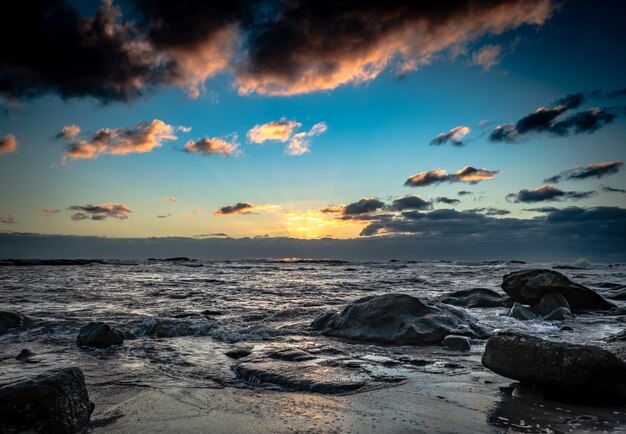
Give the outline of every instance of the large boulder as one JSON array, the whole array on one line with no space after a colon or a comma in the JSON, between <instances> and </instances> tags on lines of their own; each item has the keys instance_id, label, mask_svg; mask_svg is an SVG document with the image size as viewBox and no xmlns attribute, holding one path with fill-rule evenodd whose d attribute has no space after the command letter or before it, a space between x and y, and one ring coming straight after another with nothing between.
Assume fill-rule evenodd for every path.
<instances>
[{"instance_id":1,"label":"large boulder","mask_svg":"<svg viewBox=\"0 0 626 434\"><path fill-rule=\"evenodd\" d=\"M82 327L79 332L76 343L80 347L84 346L88 347L105 348L109 347L112 345L121 345L124 340L124 334L121 330L111 327L107 324L102 322L92 322L87 325Z\"/></svg>"},{"instance_id":2,"label":"large boulder","mask_svg":"<svg viewBox=\"0 0 626 434\"><path fill-rule=\"evenodd\" d=\"M489 337L490 331L481 325L470 315L463 311L438 302L425 303L413 296L402 294L389 294L362 298L348 305L340 312L327 314L315 320L310 326L314 329L321 330L324 335L385 344L408 345L425 345L439 343L448 335L459 335L482 338Z\"/></svg>"},{"instance_id":3,"label":"large boulder","mask_svg":"<svg viewBox=\"0 0 626 434\"><path fill-rule=\"evenodd\" d=\"M0 387L0 423L3 433L19 433L23 432L42 433L76 433L85 432L95 405L89 399L82 372L77 368L67 368L45 373L36 377Z\"/></svg>"},{"instance_id":4,"label":"large boulder","mask_svg":"<svg viewBox=\"0 0 626 434\"><path fill-rule=\"evenodd\" d=\"M573 311L578 311L590 309L606 310L615 306L594 291L570 280L565 276L553 270L537 269L519 271L507 274L503 277L502 289L516 302L534 306L540 303L543 296L549 293L558 293L566 299Z\"/></svg>"},{"instance_id":5,"label":"large boulder","mask_svg":"<svg viewBox=\"0 0 626 434\"><path fill-rule=\"evenodd\" d=\"M482 360L484 366L502 376L537 386L545 391L554 392L562 396L583 397L590 399L615 399L626 402L626 363L614 354L600 347L548 341L538 338L509 332L493 336L487 342Z\"/></svg>"},{"instance_id":6,"label":"large boulder","mask_svg":"<svg viewBox=\"0 0 626 434\"><path fill-rule=\"evenodd\" d=\"M26 325L31 321L24 315L19 313L6 311L0 311L0 335L4 334L11 329L21 327Z\"/></svg>"},{"instance_id":7,"label":"large boulder","mask_svg":"<svg viewBox=\"0 0 626 434\"><path fill-rule=\"evenodd\" d=\"M498 292L485 288L473 288L471 289L460 290L445 295L440 301L444 303L467 308L475 308L479 307L483 308L492 307L503 307L508 303Z\"/></svg>"}]
</instances>

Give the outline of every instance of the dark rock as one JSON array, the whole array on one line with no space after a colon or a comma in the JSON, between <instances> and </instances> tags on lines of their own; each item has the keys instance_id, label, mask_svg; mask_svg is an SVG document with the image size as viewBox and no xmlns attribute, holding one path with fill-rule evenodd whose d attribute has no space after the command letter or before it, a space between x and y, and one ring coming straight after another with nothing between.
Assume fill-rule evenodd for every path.
<instances>
[{"instance_id":1,"label":"dark rock","mask_svg":"<svg viewBox=\"0 0 626 434\"><path fill-rule=\"evenodd\" d=\"M541 300L543 296L549 293L558 293L565 297L573 312L590 309L600 309L605 310L614 307L614 305L592 290L583 286L573 282L563 275L553 270L537 269L513 272L505 275L501 287L515 302L532 305L537 305Z\"/></svg>"},{"instance_id":2,"label":"dark rock","mask_svg":"<svg viewBox=\"0 0 626 434\"><path fill-rule=\"evenodd\" d=\"M502 376L537 386L543 390L563 396L571 395L592 400L599 398L626 401L626 363L610 352L599 347L548 341L534 337L513 333L502 333L490 338L487 342L482 360L484 366Z\"/></svg>"},{"instance_id":3,"label":"dark rock","mask_svg":"<svg viewBox=\"0 0 626 434\"><path fill-rule=\"evenodd\" d=\"M234 359L238 359L249 356L252 352L249 348L235 348L230 350L229 350L224 353L227 356Z\"/></svg>"},{"instance_id":4,"label":"dark rock","mask_svg":"<svg viewBox=\"0 0 626 434\"><path fill-rule=\"evenodd\" d=\"M439 300L444 303L468 308L485 307L501 307L505 306L505 300L498 292L485 288L473 288L471 289L461 290L448 294L443 299Z\"/></svg>"},{"instance_id":5,"label":"dark rock","mask_svg":"<svg viewBox=\"0 0 626 434\"><path fill-rule=\"evenodd\" d=\"M611 336L606 339L607 342L621 342L626 341L626 330L622 330L622 331L616 334Z\"/></svg>"},{"instance_id":6,"label":"dark rock","mask_svg":"<svg viewBox=\"0 0 626 434\"><path fill-rule=\"evenodd\" d=\"M95 406L89 399L82 372L77 368L67 368L61 370L51 371L30 379L0 387L0 423L3 433L18 433L23 432L46 433L79 433L85 431Z\"/></svg>"},{"instance_id":7,"label":"dark rock","mask_svg":"<svg viewBox=\"0 0 626 434\"><path fill-rule=\"evenodd\" d=\"M113 345L121 345L124 340L124 334L121 330L111 327L107 324L102 322L92 322L81 328L76 342L77 346L82 347L84 346L89 347L105 348Z\"/></svg>"},{"instance_id":8,"label":"dark rock","mask_svg":"<svg viewBox=\"0 0 626 434\"><path fill-rule=\"evenodd\" d=\"M35 354L31 351L28 349L22 349L16 358L16 360L21 361L29 361Z\"/></svg>"},{"instance_id":9,"label":"dark rock","mask_svg":"<svg viewBox=\"0 0 626 434\"><path fill-rule=\"evenodd\" d=\"M424 303L415 297L403 294L389 294L362 298L348 305L340 312L323 315L311 324L312 329L321 330L325 335L386 344L407 345L426 345L441 342L445 336L452 334L482 338L489 337L490 331L481 325L470 315L461 310L436 302Z\"/></svg>"},{"instance_id":10,"label":"dark rock","mask_svg":"<svg viewBox=\"0 0 626 434\"><path fill-rule=\"evenodd\" d=\"M19 313L4 311L0 311L0 335L6 333L9 329L21 327L26 325L31 322L26 316Z\"/></svg>"},{"instance_id":11,"label":"dark rock","mask_svg":"<svg viewBox=\"0 0 626 434\"><path fill-rule=\"evenodd\" d=\"M558 293L554 292L555 293L549 293L543 296L538 304L532 307L531 310L540 315L549 315L554 311L560 308L564 307L570 310L570 307L565 297Z\"/></svg>"},{"instance_id":12,"label":"dark rock","mask_svg":"<svg viewBox=\"0 0 626 434\"><path fill-rule=\"evenodd\" d=\"M573 328L569 326L562 326L561 328L560 326L560 331L573 331Z\"/></svg>"},{"instance_id":13,"label":"dark rock","mask_svg":"<svg viewBox=\"0 0 626 434\"><path fill-rule=\"evenodd\" d=\"M539 315L524 306L519 303L514 303L510 311L508 316L517 319L521 321L532 320L539 318Z\"/></svg>"},{"instance_id":14,"label":"dark rock","mask_svg":"<svg viewBox=\"0 0 626 434\"><path fill-rule=\"evenodd\" d=\"M161 259L161 261L166 262L184 262L191 261L193 260L187 257L173 257L169 258Z\"/></svg>"},{"instance_id":15,"label":"dark rock","mask_svg":"<svg viewBox=\"0 0 626 434\"><path fill-rule=\"evenodd\" d=\"M259 384L271 384L291 391L312 392L328 394L344 393L361 389L366 383L367 377L361 374L313 363L295 363L275 360L266 362L250 363L246 362L235 365L234 370L237 377L244 381Z\"/></svg>"},{"instance_id":16,"label":"dark rock","mask_svg":"<svg viewBox=\"0 0 626 434\"><path fill-rule=\"evenodd\" d=\"M573 317L571 310L566 307L561 307L557 309L556 309L548 315L543 318L544 320L549 321L562 321Z\"/></svg>"},{"instance_id":17,"label":"dark rock","mask_svg":"<svg viewBox=\"0 0 626 434\"><path fill-rule=\"evenodd\" d=\"M446 348L451 350L460 351L469 351L471 348L471 341L470 337L462 336L449 335L444 338L443 343Z\"/></svg>"}]
</instances>

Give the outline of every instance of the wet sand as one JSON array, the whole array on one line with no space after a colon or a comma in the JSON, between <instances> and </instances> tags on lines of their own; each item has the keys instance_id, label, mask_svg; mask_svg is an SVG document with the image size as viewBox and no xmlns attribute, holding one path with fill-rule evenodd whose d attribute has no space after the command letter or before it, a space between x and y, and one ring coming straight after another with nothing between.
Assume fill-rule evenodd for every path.
<instances>
[{"instance_id":1,"label":"wet sand","mask_svg":"<svg viewBox=\"0 0 626 434\"><path fill-rule=\"evenodd\" d=\"M342 396L287 392L250 388L226 387L222 388L180 387L173 385L161 387L144 387L109 384L105 385L88 385L91 400L97 404L90 424L94 433L183 433L202 432L225 433L308 433L331 432L370 433L415 433L586 432L626 432L626 407L591 407L544 400L539 395L511 397L511 381L493 374L477 366L471 372L458 375L417 373L401 385Z\"/></svg>"}]
</instances>

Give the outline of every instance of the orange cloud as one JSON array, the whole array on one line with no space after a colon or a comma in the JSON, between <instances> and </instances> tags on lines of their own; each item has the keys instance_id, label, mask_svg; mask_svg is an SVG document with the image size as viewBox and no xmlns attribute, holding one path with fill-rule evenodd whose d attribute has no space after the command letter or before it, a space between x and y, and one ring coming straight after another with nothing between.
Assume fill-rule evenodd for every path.
<instances>
[{"instance_id":1,"label":"orange cloud","mask_svg":"<svg viewBox=\"0 0 626 434\"><path fill-rule=\"evenodd\" d=\"M471 62L482 67L484 71L487 71L499 63L499 57L502 51L502 47L498 45L485 45L477 52L473 54Z\"/></svg>"},{"instance_id":2,"label":"orange cloud","mask_svg":"<svg viewBox=\"0 0 626 434\"><path fill-rule=\"evenodd\" d=\"M284 142L288 141L291 137L294 130L299 128L303 124L293 121L289 121L282 117L279 121L273 121L260 125L255 125L248 133L248 140L252 143L262 143L269 140Z\"/></svg>"},{"instance_id":3,"label":"orange cloud","mask_svg":"<svg viewBox=\"0 0 626 434\"><path fill-rule=\"evenodd\" d=\"M75 125L69 125L64 127L63 127L60 132L56 134L56 139L73 138L77 136L80 132L81 130L79 126Z\"/></svg>"},{"instance_id":4,"label":"orange cloud","mask_svg":"<svg viewBox=\"0 0 626 434\"><path fill-rule=\"evenodd\" d=\"M8 154L17 152L17 142L16 137L12 134L8 134L1 138L0 139L0 155L4 154Z\"/></svg>"},{"instance_id":5,"label":"orange cloud","mask_svg":"<svg viewBox=\"0 0 626 434\"><path fill-rule=\"evenodd\" d=\"M451 7L448 15L429 16L428 11L397 8L379 8L344 10L337 6L334 16L324 16L325 21L319 23L310 15L285 12L283 22L281 18L265 39L274 42L284 27L299 37L297 41L307 41L300 44L290 44L285 48L269 45L267 57L238 68L235 85L241 94L292 95L333 89L344 84L357 84L372 80L394 62L403 74L432 62L436 55L447 50L454 55L463 52L467 44L486 34L498 34L524 24L544 24L555 8L550 0L519 1L477 4L455 10ZM345 29L356 29L362 30L356 34Z\"/></svg>"},{"instance_id":6,"label":"orange cloud","mask_svg":"<svg viewBox=\"0 0 626 434\"><path fill-rule=\"evenodd\" d=\"M143 122L132 128L127 128L111 129L107 128L98 130L89 140L81 140L70 143L64 157L64 163L66 158L77 159L94 159L102 154L117 155L125 155L133 153L143 153L150 152L154 149L161 146L163 141L168 140L175 140L178 138L173 135L174 127L165 123L161 120L155 119L151 123Z\"/></svg>"},{"instance_id":7,"label":"orange cloud","mask_svg":"<svg viewBox=\"0 0 626 434\"><path fill-rule=\"evenodd\" d=\"M172 196L166 196L161 199L164 202L171 203L175 203L177 199L176 197Z\"/></svg>"},{"instance_id":8,"label":"orange cloud","mask_svg":"<svg viewBox=\"0 0 626 434\"><path fill-rule=\"evenodd\" d=\"M203 138L198 141L188 141L184 148L185 152L206 155L218 155L229 156L237 152L238 145L235 140L231 143L219 138Z\"/></svg>"}]
</instances>

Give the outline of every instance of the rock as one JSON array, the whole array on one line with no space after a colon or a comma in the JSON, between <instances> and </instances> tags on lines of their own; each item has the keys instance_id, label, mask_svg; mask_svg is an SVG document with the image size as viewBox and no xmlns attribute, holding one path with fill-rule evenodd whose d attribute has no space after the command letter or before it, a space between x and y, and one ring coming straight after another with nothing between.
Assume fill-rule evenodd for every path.
<instances>
[{"instance_id":1,"label":"rock","mask_svg":"<svg viewBox=\"0 0 626 434\"><path fill-rule=\"evenodd\" d=\"M250 349L246 348L236 348L229 350L224 353L227 356L234 359L238 359L249 356L252 352Z\"/></svg>"},{"instance_id":2,"label":"rock","mask_svg":"<svg viewBox=\"0 0 626 434\"><path fill-rule=\"evenodd\" d=\"M30 321L25 315L18 313L6 311L0 311L0 336L10 330L9 329L21 327L27 325Z\"/></svg>"},{"instance_id":3,"label":"rock","mask_svg":"<svg viewBox=\"0 0 626 434\"><path fill-rule=\"evenodd\" d=\"M570 310L570 307L568 303L566 298L559 293L553 292L554 293L549 293L543 296L538 304L532 307L531 310L540 315L549 315L554 311L560 308L564 307Z\"/></svg>"},{"instance_id":4,"label":"rock","mask_svg":"<svg viewBox=\"0 0 626 434\"><path fill-rule=\"evenodd\" d=\"M2 432L11 433L29 432L40 433L80 433L86 429L95 406L89 399L82 372L77 368L68 368L55 371L50 371L36 377L0 387L0 419L2 427Z\"/></svg>"},{"instance_id":5,"label":"rock","mask_svg":"<svg viewBox=\"0 0 626 434\"><path fill-rule=\"evenodd\" d=\"M460 351L469 351L471 348L471 340L469 337L463 336L449 335L444 338L443 343L446 348L451 350Z\"/></svg>"},{"instance_id":6,"label":"rock","mask_svg":"<svg viewBox=\"0 0 626 434\"><path fill-rule=\"evenodd\" d=\"M484 338L490 336L490 331L465 312L438 302L424 303L415 297L403 294L389 294L378 296L372 296L359 299L345 307L342 311L321 316L311 324L312 329L320 330L326 335L361 341L400 345L425 345L439 343L449 334Z\"/></svg>"},{"instance_id":7,"label":"rock","mask_svg":"<svg viewBox=\"0 0 626 434\"><path fill-rule=\"evenodd\" d=\"M31 351L28 349L22 349L16 358L16 360L25 362L30 360L35 354Z\"/></svg>"},{"instance_id":8,"label":"rock","mask_svg":"<svg viewBox=\"0 0 626 434\"><path fill-rule=\"evenodd\" d=\"M606 341L609 342L622 342L626 341L626 330L622 330L622 331L607 338Z\"/></svg>"},{"instance_id":9,"label":"rock","mask_svg":"<svg viewBox=\"0 0 626 434\"><path fill-rule=\"evenodd\" d=\"M315 363L297 363L273 360L265 362L251 363L247 362L237 364L234 368L235 374L239 379L256 384L269 384L293 391L310 392L330 394L344 393L357 390L364 386L368 378L362 374L330 367L322 366Z\"/></svg>"},{"instance_id":10,"label":"rock","mask_svg":"<svg viewBox=\"0 0 626 434\"><path fill-rule=\"evenodd\" d=\"M300 350L296 348L289 348L285 349L275 350L269 351L266 355L273 359L289 361L305 361L315 359L316 357L304 351Z\"/></svg>"},{"instance_id":11,"label":"rock","mask_svg":"<svg viewBox=\"0 0 626 434\"><path fill-rule=\"evenodd\" d=\"M506 302L500 294L495 291L485 288L473 288L471 289L461 290L448 294L443 299L439 300L444 303L468 308L485 307L504 307Z\"/></svg>"},{"instance_id":12,"label":"rock","mask_svg":"<svg viewBox=\"0 0 626 434\"><path fill-rule=\"evenodd\" d=\"M490 338L487 342L482 360L484 366L502 376L537 386L542 390L562 396L585 398L592 402L596 399L606 399L626 401L626 363L610 352L599 347L555 342L515 333L502 333Z\"/></svg>"},{"instance_id":13,"label":"rock","mask_svg":"<svg viewBox=\"0 0 626 434\"><path fill-rule=\"evenodd\" d=\"M615 306L600 295L588 288L573 282L563 275L555 271L542 269L532 269L514 272L505 275L501 287L515 302L531 305L536 305L541 302L542 297L549 293L559 293L567 300L573 312L590 309L606 310Z\"/></svg>"},{"instance_id":14,"label":"rock","mask_svg":"<svg viewBox=\"0 0 626 434\"><path fill-rule=\"evenodd\" d=\"M124 334L121 330L111 327L107 324L102 322L92 322L81 328L76 342L77 346L82 347L84 346L89 347L105 348L113 345L121 345L124 340Z\"/></svg>"},{"instance_id":15,"label":"rock","mask_svg":"<svg viewBox=\"0 0 626 434\"><path fill-rule=\"evenodd\" d=\"M539 315L524 306L519 303L514 303L510 311L508 316L517 319L521 321L532 320L539 318Z\"/></svg>"},{"instance_id":16,"label":"rock","mask_svg":"<svg viewBox=\"0 0 626 434\"><path fill-rule=\"evenodd\" d=\"M566 307L561 307L557 309L556 309L548 315L543 318L544 320L549 321L562 321L573 317L571 310Z\"/></svg>"}]
</instances>

